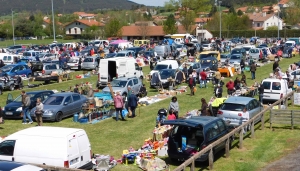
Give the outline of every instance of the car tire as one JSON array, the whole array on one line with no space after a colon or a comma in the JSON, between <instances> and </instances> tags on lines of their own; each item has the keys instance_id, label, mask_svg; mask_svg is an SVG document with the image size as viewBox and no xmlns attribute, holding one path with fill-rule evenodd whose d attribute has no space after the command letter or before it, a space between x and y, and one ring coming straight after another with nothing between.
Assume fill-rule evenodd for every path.
<instances>
[{"instance_id":1,"label":"car tire","mask_svg":"<svg viewBox=\"0 0 300 171\"><path fill-rule=\"evenodd\" d=\"M60 122L61 121L63 116L62 112L57 112L56 117L55 115L55 120L56 122Z\"/></svg>"},{"instance_id":2,"label":"car tire","mask_svg":"<svg viewBox=\"0 0 300 171\"><path fill-rule=\"evenodd\" d=\"M10 85L9 89L10 91L14 91L14 85Z\"/></svg>"}]
</instances>

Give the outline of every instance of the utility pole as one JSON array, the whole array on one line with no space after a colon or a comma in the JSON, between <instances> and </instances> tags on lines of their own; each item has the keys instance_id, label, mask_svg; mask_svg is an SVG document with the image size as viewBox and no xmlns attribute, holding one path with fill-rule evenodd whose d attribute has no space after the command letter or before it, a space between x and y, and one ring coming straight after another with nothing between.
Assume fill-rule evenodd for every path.
<instances>
[{"instance_id":1,"label":"utility pole","mask_svg":"<svg viewBox=\"0 0 300 171\"><path fill-rule=\"evenodd\" d=\"M15 46L15 42L14 29L14 23L13 10L11 10L12 14L12 24L13 38L13 42Z\"/></svg>"},{"instance_id":2,"label":"utility pole","mask_svg":"<svg viewBox=\"0 0 300 171\"><path fill-rule=\"evenodd\" d=\"M221 16L221 6L220 6L222 2L223 1L219 1L219 5L220 19L220 30L219 37L221 41L221 33L222 25L221 27L222 22L221 19L222 21Z\"/></svg>"},{"instance_id":3,"label":"utility pole","mask_svg":"<svg viewBox=\"0 0 300 171\"><path fill-rule=\"evenodd\" d=\"M53 0L51 0L52 4L52 15L53 29L53 38L55 42L56 40L55 27L55 22L54 15L53 4Z\"/></svg>"}]
</instances>

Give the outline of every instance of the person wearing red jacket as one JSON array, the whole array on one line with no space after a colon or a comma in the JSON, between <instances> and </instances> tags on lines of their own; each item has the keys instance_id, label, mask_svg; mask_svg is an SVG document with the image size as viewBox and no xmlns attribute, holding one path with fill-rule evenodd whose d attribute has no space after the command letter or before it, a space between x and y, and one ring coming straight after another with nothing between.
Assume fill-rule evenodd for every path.
<instances>
[{"instance_id":1,"label":"person wearing red jacket","mask_svg":"<svg viewBox=\"0 0 300 171\"><path fill-rule=\"evenodd\" d=\"M232 95L235 89L234 87L234 83L231 78L230 81L226 84L227 90L228 95Z\"/></svg>"},{"instance_id":2,"label":"person wearing red jacket","mask_svg":"<svg viewBox=\"0 0 300 171\"><path fill-rule=\"evenodd\" d=\"M204 68L200 73L199 75L201 76L199 77L200 83L200 87L201 89L203 84L206 89L207 87L206 83L207 77L207 75Z\"/></svg>"}]
</instances>

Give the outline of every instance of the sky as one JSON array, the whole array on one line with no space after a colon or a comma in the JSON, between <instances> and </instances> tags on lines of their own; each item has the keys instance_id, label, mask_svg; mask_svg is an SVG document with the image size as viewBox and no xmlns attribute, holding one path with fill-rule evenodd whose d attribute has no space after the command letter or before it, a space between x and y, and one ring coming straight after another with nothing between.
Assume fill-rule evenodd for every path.
<instances>
[{"instance_id":1,"label":"sky","mask_svg":"<svg viewBox=\"0 0 300 171\"><path fill-rule=\"evenodd\" d=\"M129 0L131 1L139 4L143 4L147 6L164 6L164 2L168 2L170 0Z\"/></svg>"}]
</instances>

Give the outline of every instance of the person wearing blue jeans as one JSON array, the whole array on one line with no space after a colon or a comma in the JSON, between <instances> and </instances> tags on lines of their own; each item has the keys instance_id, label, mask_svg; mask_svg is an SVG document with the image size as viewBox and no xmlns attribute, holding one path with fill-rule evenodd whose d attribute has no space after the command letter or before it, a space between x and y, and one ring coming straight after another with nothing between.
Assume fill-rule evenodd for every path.
<instances>
[{"instance_id":1,"label":"person wearing blue jeans","mask_svg":"<svg viewBox=\"0 0 300 171\"><path fill-rule=\"evenodd\" d=\"M23 123L21 124L27 124L26 116L29 120L29 124L32 124L33 122L30 115L29 109L31 102L30 97L25 94L27 93L23 90L21 93L22 99L22 105L23 119Z\"/></svg>"}]
</instances>

